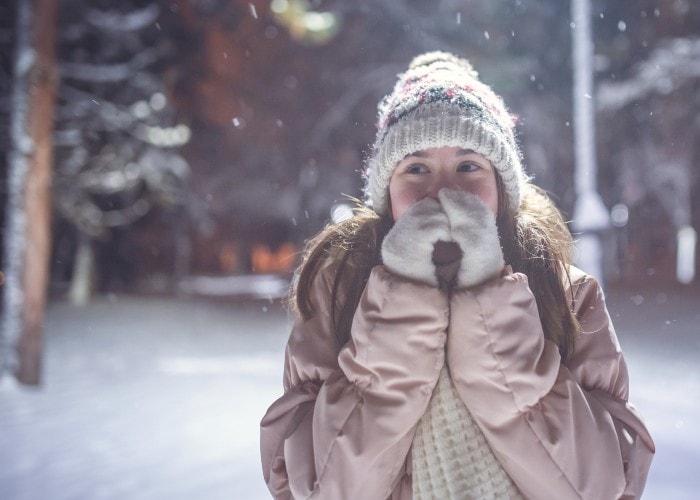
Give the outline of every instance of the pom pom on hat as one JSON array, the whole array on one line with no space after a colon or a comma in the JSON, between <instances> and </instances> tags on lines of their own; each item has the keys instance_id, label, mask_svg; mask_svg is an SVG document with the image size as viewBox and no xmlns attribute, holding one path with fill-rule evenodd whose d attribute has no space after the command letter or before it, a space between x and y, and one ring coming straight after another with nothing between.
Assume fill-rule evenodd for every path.
<instances>
[{"instance_id":1,"label":"pom pom on hat","mask_svg":"<svg viewBox=\"0 0 700 500\"><path fill-rule=\"evenodd\" d=\"M488 159L501 177L512 210L517 210L520 202L520 186L526 179L521 163L521 156L515 136L515 119L508 111L500 98L486 85L478 80L478 74L467 60L449 53L436 51L423 54L414 58L405 72L400 75L392 92L379 103L378 112L377 135L372 152L367 164L365 194L367 204L380 214L388 213L388 186L396 164L407 155L424 149L447 146L473 150Z\"/></svg>"},{"instance_id":2,"label":"pom pom on hat","mask_svg":"<svg viewBox=\"0 0 700 500\"><path fill-rule=\"evenodd\" d=\"M465 71L469 72L474 79L478 79L478 73L467 59L460 58L450 53L438 51L434 51L419 55L413 58L408 67L409 70L422 66L427 66L440 61L446 62L463 67Z\"/></svg>"}]
</instances>

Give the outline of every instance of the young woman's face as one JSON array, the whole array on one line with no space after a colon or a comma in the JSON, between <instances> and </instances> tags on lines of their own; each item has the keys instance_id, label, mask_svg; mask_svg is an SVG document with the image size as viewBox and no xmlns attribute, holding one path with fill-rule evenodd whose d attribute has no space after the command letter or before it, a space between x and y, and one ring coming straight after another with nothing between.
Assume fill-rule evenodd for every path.
<instances>
[{"instance_id":1,"label":"young woman's face","mask_svg":"<svg viewBox=\"0 0 700 500\"><path fill-rule=\"evenodd\" d=\"M478 196L496 215L498 208L498 196L495 172L489 160L477 153L457 147L440 147L427 149L410 154L398 163L390 180L389 189L392 215L395 222L408 207L426 197L437 198L438 190L445 188L467 192Z\"/></svg>"}]
</instances>

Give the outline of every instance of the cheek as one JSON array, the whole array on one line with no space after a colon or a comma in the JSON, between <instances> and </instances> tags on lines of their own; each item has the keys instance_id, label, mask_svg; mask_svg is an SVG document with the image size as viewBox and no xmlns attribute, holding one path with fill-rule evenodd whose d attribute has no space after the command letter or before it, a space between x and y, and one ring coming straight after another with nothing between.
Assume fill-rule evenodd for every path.
<instances>
[{"instance_id":1,"label":"cheek","mask_svg":"<svg viewBox=\"0 0 700 500\"><path fill-rule=\"evenodd\" d=\"M492 210L495 215L498 211L498 191L495 179L495 177L488 177L490 178L481 179L477 182L468 183L462 187L463 191L471 193L478 197Z\"/></svg>"},{"instance_id":2,"label":"cheek","mask_svg":"<svg viewBox=\"0 0 700 500\"><path fill-rule=\"evenodd\" d=\"M475 194L492 210L495 215L498 211L498 197L497 188L494 182L494 185L485 187Z\"/></svg>"},{"instance_id":3,"label":"cheek","mask_svg":"<svg viewBox=\"0 0 700 500\"><path fill-rule=\"evenodd\" d=\"M393 220L396 221L406 210L410 206L423 198L425 194L416 186L407 185L403 184L399 185L392 183L389 190L391 209Z\"/></svg>"}]
</instances>

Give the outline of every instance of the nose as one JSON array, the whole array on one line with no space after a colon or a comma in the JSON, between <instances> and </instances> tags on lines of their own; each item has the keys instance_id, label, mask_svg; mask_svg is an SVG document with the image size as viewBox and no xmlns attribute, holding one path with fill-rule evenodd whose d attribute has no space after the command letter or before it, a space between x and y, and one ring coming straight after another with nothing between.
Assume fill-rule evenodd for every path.
<instances>
[{"instance_id":1,"label":"nose","mask_svg":"<svg viewBox=\"0 0 700 500\"><path fill-rule=\"evenodd\" d=\"M444 188L455 189L455 184L453 179L451 173L442 170L435 173L434 178L428 187L426 195L427 196L437 200L439 191Z\"/></svg>"}]
</instances>

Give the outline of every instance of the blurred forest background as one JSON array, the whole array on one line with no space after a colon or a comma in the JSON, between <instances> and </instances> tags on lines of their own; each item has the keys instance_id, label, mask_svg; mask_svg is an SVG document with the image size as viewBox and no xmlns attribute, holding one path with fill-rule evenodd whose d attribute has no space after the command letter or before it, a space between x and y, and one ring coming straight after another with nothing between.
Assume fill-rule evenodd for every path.
<instances>
[{"instance_id":1,"label":"blurred forest background","mask_svg":"<svg viewBox=\"0 0 700 500\"><path fill-rule=\"evenodd\" d=\"M352 2L328 0L60 0L56 22L57 90L54 113L51 207L50 295L85 301L92 292L178 292L190 276L227 276L274 273L289 276L304 241L320 229L347 195L361 198L363 161L373 140L376 105L414 54L429 50L449 50L468 58L519 118L519 136L528 172L552 195L569 219L575 202L570 3L557 0L371 0ZM606 283L675 282L677 232L700 225L700 3L689 0L644 0L629 2L591 1L595 67L598 189L611 216L610 228L602 231ZM0 220L8 220L11 111L17 106L13 75L22 54L17 47L22 28L16 1L0 4L0 184ZM1 236L5 250L13 236L5 222Z\"/></svg>"},{"instance_id":2,"label":"blurred forest background","mask_svg":"<svg viewBox=\"0 0 700 500\"><path fill-rule=\"evenodd\" d=\"M436 2L398 1L333 2L212 0L124 1L61 0L58 23L57 57L60 77L54 133L52 285L58 289L71 281L82 245L90 245L95 259L95 283L98 289L131 289L159 277L171 285L190 273L220 274L274 271L286 267L274 260L253 266L253 246L264 243L274 255L286 241L298 247L329 218L331 206L345 195L361 196L360 170L373 137L376 105L412 56L424 50L445 49L467 56L520 118L519 132L528 170L539 184L552 192L570 218L573 201L572 81L569 3L554 0L440 1ZM690 194L698 192L700 80L700 5L686 0L658 0L635 2L593 2L597 92L599 189L607 207L627 208L629 216L618 213L617 259L608 266L611 280L653 275L655 279L673 279L675 228L700 219L700 203ZM1 129L8 131L16 21L13 1L2 5ZM2 150L9 151L8 135L2 134ZM5 176L7 154L0 159Z\"/></svg>"}]
</instances>

